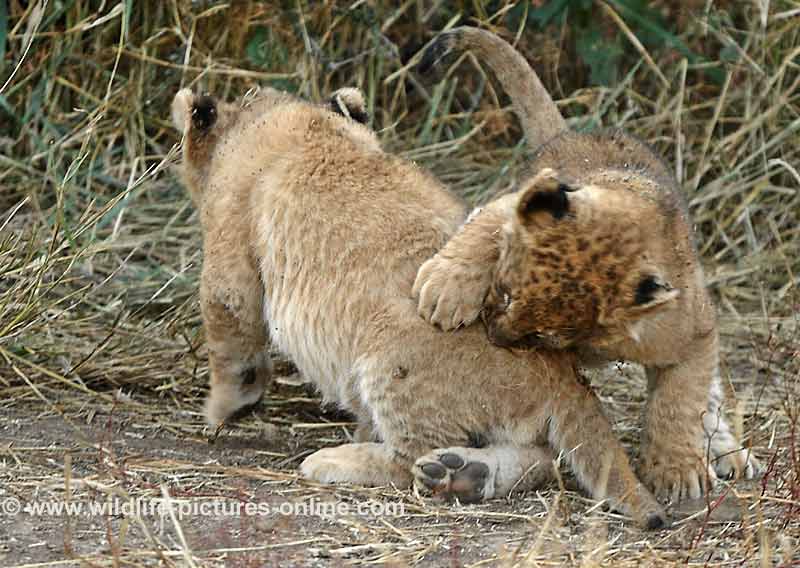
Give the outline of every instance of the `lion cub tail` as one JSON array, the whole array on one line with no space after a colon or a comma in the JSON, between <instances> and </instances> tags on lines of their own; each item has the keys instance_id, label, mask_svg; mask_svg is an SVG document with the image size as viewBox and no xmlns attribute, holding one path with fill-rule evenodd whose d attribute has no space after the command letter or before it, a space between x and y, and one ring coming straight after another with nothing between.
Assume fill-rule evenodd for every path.
<instances>
[{"instance_id":1,"label":"lion cub tail","mask_svg":"<svg viewBox=\"0 0 800 568\"><path fill-rule=\"evenodd\" d=\"M508 43L493 33L473 27L458 27L440 34L426 49L419 65L419 70L424 73L438 64L440 60L450 52L458 50L469 50L474 53L478 60L490 68L510 98L520 121L529 147L532 151L567 129L567 125L554 102L536 74L522 55Z\"/></svg>"}]
</instances>

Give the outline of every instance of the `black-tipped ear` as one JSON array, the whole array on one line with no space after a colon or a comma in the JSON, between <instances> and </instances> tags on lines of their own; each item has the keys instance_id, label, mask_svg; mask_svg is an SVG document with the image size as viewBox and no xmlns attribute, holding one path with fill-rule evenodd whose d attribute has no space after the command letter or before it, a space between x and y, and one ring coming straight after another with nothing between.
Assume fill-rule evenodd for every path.
<instances>
[{"instance_id":1,"label":"black-tipped ear","mask_svg":"<svg viewBox=\"0 0 800 568\"><path fill-rule=\"evenodd\" d=\"M369 115L366 109L366 104L360 90L353 88L343 88L333 93L328 100L328 108L333 112L365 125L369 122Z\"/></svg>"},{"instance_id":2,"label":"black-tipped ear","mask_svg":"<svg viewBox=\"0 0 800 568\"><path fill-rule=\"evenodd\" d=\"M205 131L209 129L216 123L217 117L217 104L214 98L208 95L203 95L195 98L192 105L191 118L193 128L199 131Z\"/></svg>"},{"instance_id":3,"label":"black-tipped ear","mask_svg":"<svg viewBox=\"0 0 800 568\"><path fill-rule=\"evenodd\" d=\"M350 112L350 118L359 123L366 125L369 121L369 114L365 111L354 110Z\"/></svg>"},{"instance_id":4,"label":"black-tipped ear","mask_svg":"<svg viewBox=\"0 0 800 568\"><path fill-rule=\"evenodd\" d=\"M424 51L419 63L417 65L417 70L422 74L427 74L443 59L454 46L457 38L454 32L444 32L435 38Z\"/></svg>"},{"instance_id":5,"label":"black-tipped ear","mask_svg":"<svg viewBox=\"0 0 800 568\"><path fill-rule=\"evenodd\" d=\"M570 209L570 202L567 193L575 189L563 183L559 183L549 188L543 188L539 185L535 185L526 191L521 198L518 208L518 214L524 222L531 221L535 219L537 215L544 214L550 215L554 220L559 220L569 213Z\"/></svg>"},{"instance_id":6,"label":"black-tipped ear","mask_svg":"<svg viewBox=\"0 0 800 568\"><path fill-rule=\"evenodd\" d=\"M656 293L665 287L659 283L654 276L647 276L640 281L636 289L634 302L638 305L646 304L652 302L655 298Z\"/></svg>"},{"instance_id":7,"label":"black-tipped ear","mask_svg":"<svg viewBox=\"0 0 800 568\"><path fill-rule=\"evenodd\" d=\"M649 308L664 304L677 297L680 294L668 283L664 282L655 275L645 275L638 282L634 295L634 305L638 308Z\"/></svg>"}]
</instances>

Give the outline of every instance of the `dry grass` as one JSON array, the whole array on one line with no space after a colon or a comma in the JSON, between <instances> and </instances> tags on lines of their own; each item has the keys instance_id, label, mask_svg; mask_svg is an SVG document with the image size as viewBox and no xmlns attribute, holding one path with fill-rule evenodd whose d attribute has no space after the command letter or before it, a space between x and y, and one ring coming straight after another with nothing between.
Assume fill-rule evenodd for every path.
<instances>
[{"instance_id":1,"label":"dry grass","mask_svg":"<svg viewBox=\"0 0 800 568\"><path fill-rule=\"evenodd\" d=\"M4 63L0 80L0 498L102 500L109 495L153 499L301 502L316 499L358 503L370 498L405 504L405 516L344 515L329 519L273 516L262 518L99 517L94 520L0 516L0 561L5 565L42 561L49 565L225 565L379 563L461 565L787 565L800 560L800 461L796 431L800 412L798 322L800 258L800 71L800 5L790 1L724 3L730 19L706 2L682 21L682 39L713 62L724 46L732 47L739 59L725 64L722 85L709 80L705 70L669 52L635 53L617 86L588 89L568 50L570 31L520 30L518 46L535 65L575 128L620 125L651 142L672 165L685 190L723 323L724 372L740 402L736 410L746 437L769 468L763 482L729 486L667 533L645 534L592 506L572 486L473 507L442 506L393 489L324 488L297 479L293 468L311 449L342 440L349 418L321 411L313 396L289 380L278 381L263 406L215 444L209 444L199 412L207 375L196 293L201 250L194 210L171 171L177 139L168 122L168 103L179 87L188 86L234 97L259 84L273 84L315 99L341 85L361 86L385 146L421 163L470 200L480 201L515 180L524 160L518 130L504 101L467 56L439 84L416 76L406 59L458 14L461 21L501 27L505 4L408 2L403 3L213 2L9 1ZM624 367L595 381L624 441L635 446L643 389L638 371ZM611 30L621 22L609 5L597 3L598 21ZM657 2L667 12L680 3Z\"/></svg>"}]
</instances>

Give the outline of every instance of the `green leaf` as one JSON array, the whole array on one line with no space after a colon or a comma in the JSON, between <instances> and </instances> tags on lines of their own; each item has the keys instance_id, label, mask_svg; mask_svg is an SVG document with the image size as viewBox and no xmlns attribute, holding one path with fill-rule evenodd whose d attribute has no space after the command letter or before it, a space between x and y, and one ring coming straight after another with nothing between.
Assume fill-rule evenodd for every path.
<instances>
[{"instance_id":1,"label":"green leaf","mask_svg":"<svg viewBox=\"0 0 800 568\"><path fill-rule=\"evenodd\" d=\"M289 56L287 48L277 40L271 31L265 27L257 27L252 34L245 47L245 57L253 67L273 71L281 70L286 68ZM290 93L296 93L298 86L289 79L276 79L267 82L272 87Z\"/></svg>"},{"instance_id":2,"label":"green leaf","mask_svg":"<svg viewBox=\"0 0 800 568\"><path fill-rule=\"evenodd\" d=\"M631 22L642 31L653 36L648 43L655 44L669 45L688 58L691 63L697 58L680 38L666 29L649 13L650 11L637 6L629 0L611 0L611 2L617 9L621 17ZM643 34L639 32L636 37L642 38Z\"/></svg>"},{"instance_id":3,"label":"green leaf","mask_svg":"<svg viewBox=\"0 0 800 568\"><path fill-rule=\"evenodd\" d=\"M267 28L259 27L256 28L246 46L245 53L247 59L253 66L262 67L266 64L266 57L264 51L264 45L267 40Z\"/></svg>"},{"instance_id":4,"label":"green leaf","mask_svg":"<svg viewBox=\"0 0 800 568\"><path fill-rule=\"evenodd\" d=\"M660 23L662 19L659 15L646 6L645 0L609 0L618 11L621 17L632 23L638 38L653 46L666 45L674 49L687 58L689 64L706 63L708 59L695 53L676 35L669 31ZM704 69L704 74L717 84L723 84L725 75L722 69L713 67Z\"/></svg>"},{"instance_id":5,"label":"green leaf","mask_svg":"<svg viewBox=\"0 0 800 568\"><path fill-rule=\"evenodd\" d=\"M133 12L134 4L133 0L126 0L124 5L123 22L125 33L124 40L127 42L130 31L130 27L131 17Z\"/></svg>"}]
</instances>

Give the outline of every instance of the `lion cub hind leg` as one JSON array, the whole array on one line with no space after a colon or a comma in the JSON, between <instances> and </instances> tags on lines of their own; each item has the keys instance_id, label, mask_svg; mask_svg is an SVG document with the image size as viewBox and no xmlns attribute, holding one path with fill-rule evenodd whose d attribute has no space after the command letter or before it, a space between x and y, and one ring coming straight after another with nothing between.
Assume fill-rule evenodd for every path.
<instances>
[{"instance_id":1,"label":"lion cub hind leg","mask_svg":"<svg viewBox=\"0 0 800 568\"><path fill-rule=\"evenodd\" d=\"M345 483L368 486L379 486L393 484L399 488L408 488L411 483L411 473L393 458L387 446L383 444L366 442L346 444L340 446L321 449L307 457L300 466L301 472L305 477L324 484Z\"/></svg>"},{"instance_id":2,"label":"lion cub hind leg","mask_svg":"<svg viewBox=\"0 0 800 568\"><path fill-rule=\"evenodd\" d=\"M526 490L541 486L553 478L553 453L546 447L492 446L485 448L454 447L434 450L418 459L412 469L415 485L424 492L431 492L449 501L454 498L463 503L474 503L497 496L504 496L515 489Z\"/></svg>"},{"instance_id":3,"label":"lion cub hind leg","mask_svg":"<svg viewBox=\"0 0 800 568\"><path fill-rule=\"evenodd\" d=\"M704 418L704 426L706 434L706 443L710 446L711 464L717 478L728 480L741 478L746 479L753 479L759 477L763 471L763 467L748 447L743 447L739 440L732 432L725 418L720 415L714 415L709 412Z\"/></svg>"}]
</instances>

